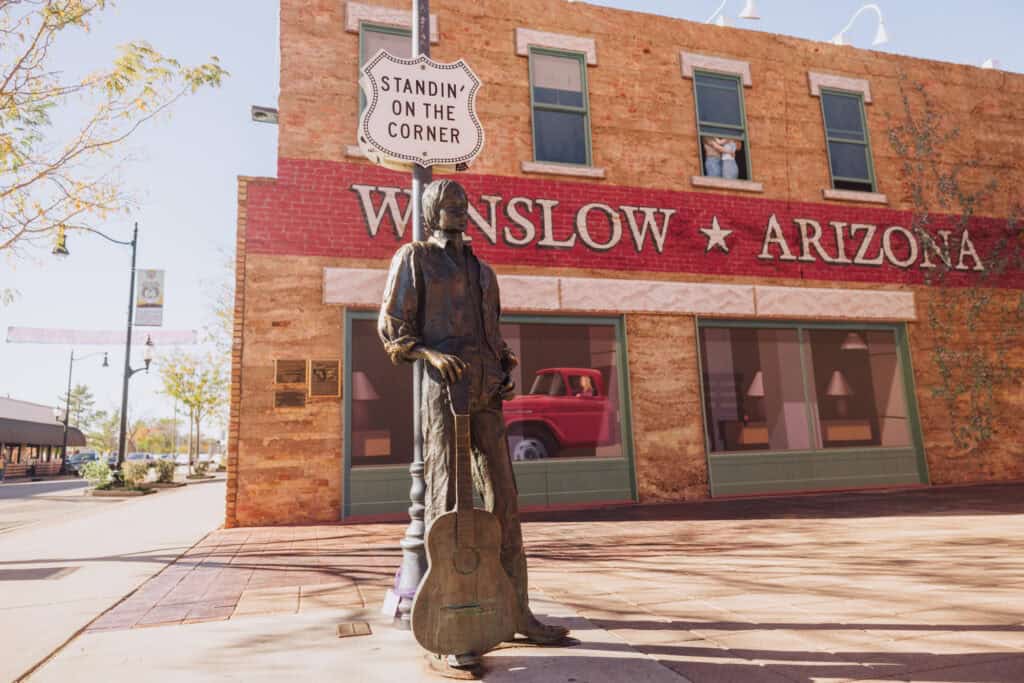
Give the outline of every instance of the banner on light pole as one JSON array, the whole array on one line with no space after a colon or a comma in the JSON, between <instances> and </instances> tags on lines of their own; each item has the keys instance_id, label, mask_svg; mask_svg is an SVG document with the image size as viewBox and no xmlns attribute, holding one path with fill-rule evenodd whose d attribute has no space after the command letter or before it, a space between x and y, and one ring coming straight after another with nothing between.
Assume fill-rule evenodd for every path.
<instances>
[{"instance_id":1,"label":"banner on light pole","mask_svg":"<svg viewBox=\"0 0 1024 683\"><path fill-rule=\"evenodd\" d=\"M136 296L135 325L140 326L162 326L162 319L164 300L164 270L137 270L138 278Z\"/></svg>"}]
</instances>

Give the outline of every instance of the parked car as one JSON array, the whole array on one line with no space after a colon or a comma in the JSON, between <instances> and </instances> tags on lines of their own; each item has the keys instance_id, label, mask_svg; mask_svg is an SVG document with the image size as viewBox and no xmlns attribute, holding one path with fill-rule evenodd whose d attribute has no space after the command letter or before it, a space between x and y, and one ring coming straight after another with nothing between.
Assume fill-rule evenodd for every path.
<instances>
[{"instance_id":1,"label":"parked car","mask_svg":"<svg viewBox=\"0 0 1024 683\"><path fill-rule=\"evenodd\" d=\"M165 453L157 455L157 459L167 461L175 461L176 457L175 453Z\"/></svg>"},{"instance_id":2,"label":"parked car","mask_svg":"<svg viewBox=\"0 0 1024 683\"><path fill-rule=\"evenodd\" d=\"M537 371L529 393L514 398L504 404L505 423L509 436L510 455L513 461L531 460L554 457L563 449L609 445L619 442L619 421L616 407L608 398L601 372L593 368L545 368Z\"/></svg>"},{"instance_id":3,"label":"parked car","mask_svg":"<svg viewBox=\"0 0 1024 683\"><path fill-rule=\"evenodd\" d=\"M81 477L81 471L88 462L94 462L100 460L100 455L94 451L82 451L68 456L66 463L66 468L77 475Z\"/></svg>"},{"instance_id":4,"label":"parked car","mask_svg":"<svg viewBox=\"0 0 1024 683\"><path fill-rule=\"evenodd\" d=\"M125 461L144 462L150 464L154 462L156 458L151 453L145 452L133 452L127 454L125 457Z\"/></svg>"},{"instance_id":5,"label":"parked car","mask_svg":"<svg viewBox=\"0 0 1024 683\"><path fill-rule=\"evenodd\" d=\"M189 465L189 457L187 453L178 453L174 455L174 462L178 465Z\"/></svg>"},{"instance_id":6,"label":"parked car","mask_svg":"<svg viewBox=\"0 0 1024 683\"><path fill-rule=\"evenodd\" d=\"M217 471L220 465L222 456L218 454L201 453L196 456L196 465L201 464L206 467L206 471L211 473Z\"/></svg>"}]
</instances>

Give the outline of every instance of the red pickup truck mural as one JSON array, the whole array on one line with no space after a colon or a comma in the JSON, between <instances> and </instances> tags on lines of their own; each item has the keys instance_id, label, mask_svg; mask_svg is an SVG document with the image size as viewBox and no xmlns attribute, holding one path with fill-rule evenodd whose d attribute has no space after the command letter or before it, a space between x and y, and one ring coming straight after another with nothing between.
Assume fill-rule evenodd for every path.
<instances>
[{"instance_id":1,"label":"red pickup truck mural","mask_svg":"<svg viewBox=\"0 0 1024 683\"><path fill-rule=\"evenodd\" d=\"M528 393L514 398L504 403L504 415L509 438L509 450L513 461L533 460L558 456L565 449L594 447L615 444L619 442L619 427L617 409L607 395L602 372L587 368L547 368L538 370Z\"/></svg>"}]
</instances>

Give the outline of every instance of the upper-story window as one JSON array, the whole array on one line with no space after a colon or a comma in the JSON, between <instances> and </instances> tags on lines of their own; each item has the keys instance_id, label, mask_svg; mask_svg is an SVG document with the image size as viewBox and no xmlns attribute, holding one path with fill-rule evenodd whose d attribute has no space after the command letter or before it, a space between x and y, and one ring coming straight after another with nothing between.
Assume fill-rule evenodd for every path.
<instances>
[{"instance_id":1,"label":"upper-story window","mask_svg":"<svg viewBox=\"0 0 1024 683\"><path fill-rule=\"evenodd\" d=\"M741 75L714 72L694 69L693 74L702 170L706 177L719 177L729 180L750 180L751 174L746 119L743 98L743 81Z\"/></svg>"},{"instance_id":2,"label":"upper-story window","mask_svg":"<svg viewBox=\"0 0 1024 683\"><path fill-rule=\"evenodd\" d=\"M397 27L371 24L363 22L360 26L360 70L367 60L382 49L397 57L404 58L410 58L412 53L411 38L411 32L407 29ZM360 113L365 108L366 104L365 96L360 87Z\"/></svg>"},{"instance_id":3,"label":"upper-story window","mask_svg":"<svg viewBox=\"0 0 1024 683\"><path fill-rule=\"evenodd\" d=\"M529 50L529 64L532 110L534 161L591 166L590 128L586 74L586 55L579 53L548 49L531 46Z\"/></svg>"},{"instance_id":4,"label":"upper-story window","mask_svg":"<svg viewBox=\"0 0 1024 683\"><path fill-rule=\"evenodd\" d=\"M857 92L829 89L822 87L820 93L833 189L874 192L876 187L864 106L864 94Z\"/></svg>"}]
</instances>

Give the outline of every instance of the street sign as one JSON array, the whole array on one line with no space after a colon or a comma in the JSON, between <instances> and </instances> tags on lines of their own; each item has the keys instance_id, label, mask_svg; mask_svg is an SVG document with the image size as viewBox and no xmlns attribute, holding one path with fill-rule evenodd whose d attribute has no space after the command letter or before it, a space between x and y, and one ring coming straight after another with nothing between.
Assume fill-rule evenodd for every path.
<instances>
[{"instance_id":1,"label":"street sign","mask_svg":"<svg viewBox=\"0 0 1024 683\"><path fill-rule=\"evenodd\" d=\"M367 103L359 122L358 144L366 157L378 164L406 168L414 164L424 167L441 166L463 166L470 163L481 151L484 141L484 132L475 110L475 97L481 85L480 80L463 60L450 63L438 63L423 55L410 59L399 58L381 49L364 64L360 81Z\"/></svg>"},{"instance_id":2,"label":"street sign","mask_svg":"<svg viewBox=\"0 0 1024 683\"><path fill-rule=\"evenodd\" d=\"M162 326L162 316L164 300L164 270L147 270L137 269L138 279L136 297L135 326Z\"/></svg>"}]
</instances>

